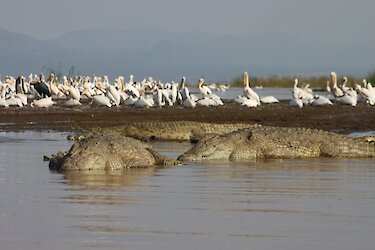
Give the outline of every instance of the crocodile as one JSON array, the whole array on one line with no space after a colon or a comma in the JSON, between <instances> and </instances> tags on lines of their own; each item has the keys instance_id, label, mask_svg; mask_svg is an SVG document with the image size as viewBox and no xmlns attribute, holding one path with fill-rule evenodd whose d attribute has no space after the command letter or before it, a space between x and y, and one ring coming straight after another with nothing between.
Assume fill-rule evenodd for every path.
<instances>
[{"instance_id":1,"label":"crocodile","mask_svg":"<svg viewBox=\"0 0 375 250\"><path fill-rule=\"evenodd\" d=\"M152 150L148 144L132 138L105 134L95 134L80 141L76 141L72 146L68 152L59 152L51 157L46 158L49 162L49 168L52 170L113 170L119 169L142 167L148 167L156 165L176 165L180 162L163 156Z\"/></svg>"},{"instance_id":2,"label":"crocodile","mask_svg":"<svg viewBox=\"0 0 375 250\"><path fill-rule=\"evenodd\" d=\"M221 134L230 132L244 128L250 128L257 125L246 123L209 123L205 122L183 121L159 122L161 121L150 121L146 122L137 122L119 126L99 128L95 128L90 131L85 131L78 135L70 135L68 139L73 139L78 140L97 132L106 134L126 136L145 141L151 140L170 141L191 141L196 142L207 134Z\"/></svg>"},{"instance_id":3,"label":"crocodile","mask_svg":"<svg viewBox=\"0 0 375 250\"><path fill-rule=\"evenodd\" d=\"M299 158L322 157L350 158L375 157L375 147L373 142L373 138L356 138L335 133L320 130L303 128L270 127L266 126L258 126L248 129L243 129L220 135L208 135L199 142L184 154L179 156L177 160L184 161L198 161L198 162L210 160L238 160L282 158L291 159Z\"/></svg>"}]
</instances>

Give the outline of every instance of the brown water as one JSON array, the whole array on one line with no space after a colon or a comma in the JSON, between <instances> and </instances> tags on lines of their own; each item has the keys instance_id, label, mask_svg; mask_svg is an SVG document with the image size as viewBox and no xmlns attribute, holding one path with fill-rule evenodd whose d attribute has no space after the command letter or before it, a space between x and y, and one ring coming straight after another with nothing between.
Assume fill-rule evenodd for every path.
<instances>
[{"instance_id":1,"label":"brown water","mask_svg":"<svg viewBox=\"0 0 375 250\"><path fill-rule=\"evenodd\" d=\"M375 249L375 160L356 160L318 159L302 161L271 161L265 162L192 164L169 168L130 170L120 172L70 173L65 175L50 172L42 157L70 147L70 142L65 140L66 135L52 132L26 132L22 133L0 133L0 249L174 249L370 249ZM153 147L162 153L174 157L187 150L189 143L157 143Z\"/></svg>"}]
</instances>

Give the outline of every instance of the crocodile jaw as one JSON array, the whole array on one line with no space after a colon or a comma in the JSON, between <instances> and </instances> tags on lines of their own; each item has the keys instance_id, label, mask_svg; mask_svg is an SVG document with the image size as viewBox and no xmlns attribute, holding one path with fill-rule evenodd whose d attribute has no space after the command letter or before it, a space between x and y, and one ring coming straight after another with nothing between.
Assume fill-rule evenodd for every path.
<instances>
[{"instance_id":1,"label":"crocodile jaw","mask_svg":"<svg viewBox=\"0 0 375 250\"><path fill-rule=\"evenodd\" d=\"M182 161L187 161L198 162L212 160L222 160L224 159L228 161L233 151L229 148L226 149L220 150L213 149L215 150L206 151L194 152L189 151L179 156L177 160Z\"/></svg>"}]
</instances>

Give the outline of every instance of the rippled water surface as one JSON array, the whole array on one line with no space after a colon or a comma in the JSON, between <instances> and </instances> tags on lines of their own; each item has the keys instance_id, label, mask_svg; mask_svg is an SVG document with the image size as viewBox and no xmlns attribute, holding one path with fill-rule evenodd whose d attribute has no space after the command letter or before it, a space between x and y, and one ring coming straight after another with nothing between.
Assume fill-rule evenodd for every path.
<instances>
[{"instance_id":1,"label":"rippled water surface","mask_svg":"<svg viewBox=\"0 0 375 250\"><path fill-rule=\"evenodd\" d=\"M57 174L49 171L47 163L42 161L45 155L68 149L71 143L65 140L66 134L51 132L25 132L21 133L0 133L0 235L1 249L236 249L375 249L375 160L316 159L312 160L252 162L236 163L225 162L205 164L189 164L178 167L141 169L106 173L102 172ZM156 143L152 146L161 153L175 157L190 148L189 143Z\"/></svg>"}]
</instances>

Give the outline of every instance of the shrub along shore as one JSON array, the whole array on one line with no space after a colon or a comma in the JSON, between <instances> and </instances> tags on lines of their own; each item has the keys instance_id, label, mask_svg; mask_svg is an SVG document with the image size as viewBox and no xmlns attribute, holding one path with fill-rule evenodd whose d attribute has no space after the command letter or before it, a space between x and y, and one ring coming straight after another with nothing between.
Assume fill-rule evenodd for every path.
<instances>
[{"instance_id":1,"label":"shrub along shore","mask_svg":"<svg viewBox=\"0 0 375 250\"><path fill-rule=\"evenodd\" d=\"M329 79L329 71L326 76L297 76L299 75L291 76L284 76L272 75L264 77L259 77L250 75L250 81L251 87L262 87L285 88L289 88L293 87L295 78L298 78L301 85L305 84L309 84L312 89L319 90L325 90ZM363 77L359 77L348 75L338 75L338 85L342 84L344 76L348 77L348 81L347 86L355 88L355 84L363 85L362 84L363 79L367 79L368 82L375 83L375 69L367 75ZM243 79L241 75L228 82L232 87L243 87Z\"/></svg>"}]
</instances>

